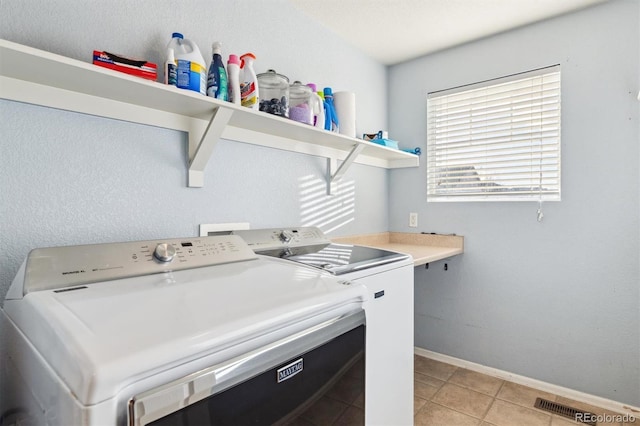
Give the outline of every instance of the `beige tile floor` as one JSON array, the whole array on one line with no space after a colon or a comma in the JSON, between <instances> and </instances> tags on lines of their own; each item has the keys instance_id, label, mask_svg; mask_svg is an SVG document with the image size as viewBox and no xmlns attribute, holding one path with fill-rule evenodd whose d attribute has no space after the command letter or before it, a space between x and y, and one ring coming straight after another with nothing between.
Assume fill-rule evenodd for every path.
<instances>
[{"instance_id":1,"label":"beige tile floor","mask_svg":"<svg viewBox=\"0 0 640 426\"><path fill-rule=\"evenodd\" d=\"M414 359L414 424L433 426L567 426L583 424L533 407L537 397L600 415L616 415L616 413L510 382L416 355ZM298 418L288 426L364 425L364 399L362 378L364 374L364 363L360 361L340 379L336 385ZM597 425L618 426L640 426L640 415L633 423L604 422Z\"/></svg>"},{"instance_id":2,"label":"beige tile floor","mask_svg":"<svg viewBox=\"0 0 640 426\"><path fill-rule=\"evenodd\" d=\"M594 413L606 419L605 415L616 415L616 413L510 382L416 355L414 359L414 424L434 426L463 426L468 425L493 426L569 426L581 423L534 408L534 404L537 397ZM640 415L633 423L624 423L606 422L597 424L615 426L640 425Z\"/></svg>"}]
</instances>

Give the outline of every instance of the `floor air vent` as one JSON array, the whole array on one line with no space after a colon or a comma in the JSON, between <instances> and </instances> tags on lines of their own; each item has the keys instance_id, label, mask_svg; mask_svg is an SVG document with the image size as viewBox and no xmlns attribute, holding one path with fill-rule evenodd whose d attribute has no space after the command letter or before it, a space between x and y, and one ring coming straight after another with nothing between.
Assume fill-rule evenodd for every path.
<instances>
[{"instance_id":1,"label":"floor air vent","mask_svg":"<svg viewBox=\"0 0 640 426\"><path fill-rule=\"evenodd\" d=\"M580 410L540 398L537 398L535 402L534 407L571 419L571 420L589 425L596 426L596 415L592 413Z\"/></svg>"}]
</instances>

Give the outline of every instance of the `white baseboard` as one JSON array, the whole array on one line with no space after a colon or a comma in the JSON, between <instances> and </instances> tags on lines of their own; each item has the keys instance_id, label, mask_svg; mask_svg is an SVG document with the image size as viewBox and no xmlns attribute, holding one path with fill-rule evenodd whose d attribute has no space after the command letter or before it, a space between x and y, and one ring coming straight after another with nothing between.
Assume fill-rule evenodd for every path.
<instances>
[{"instance_id":1,"label":"white baseboard","mask_svg":"<svg viewBox=\"0 0 640 426\"><path fill-rule=\"evenodd\" d=\"M560 396L606 409L613 412L631 415L640 419L640 408L608 399L589 394L527 377L490 367L442 354L418 347L414 347L414 353L427 358L470 370L515 383Z\"/></svg>"}]
</instances>

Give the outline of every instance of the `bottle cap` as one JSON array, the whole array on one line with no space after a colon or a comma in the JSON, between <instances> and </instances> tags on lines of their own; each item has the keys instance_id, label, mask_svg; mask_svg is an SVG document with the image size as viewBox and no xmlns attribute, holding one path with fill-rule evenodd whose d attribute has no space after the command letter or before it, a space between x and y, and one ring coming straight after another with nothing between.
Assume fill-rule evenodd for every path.
<instances>
[{"instance_id":1,"label":"bottle cap","mask_svg":"<svg viewBox=\"0 0 640 426\"><path fill-rule=\"evenodd\" d=\"M317 92L317 88L316 84L312 83L308 83L307 86L311 88L313 93Z\"/></svg>"},{"instance_id":2,"label":"bottle cap","mask_svg":"<svg viewBox=\"0 0 640 426\"><path fill-rule=\"evenodd\" d=\"M240 61L237 55L231 54L229 55L228 64L233 64L240 65Z\"/></svg>"},{"instance_id":3,"label":"bottle cap","mask_svg":"<svg viewBox=\"0 0 640 426\"><path fill-rule=\"evenodd\" d=\"M325 97L326 96L332 96L332 88L330 87L325 87L323 92L324 92Z\"/></svg>"},{"instance_id":4,"label":"bottle cap","mask_svg":"<svg viewBox=\"0 0 640 426\"><path fill-rule=\"evenodd\" d=\"M221 42L220 42L217 41L212 43L212 50L214 54L221 54L221 50L222 46Z\"/></svg>"},{"instance_id":5,"label":"bottle cap","mask_svg":"<svg viewBox=\"0 0 640 426\"><path fill-rule=\"evenodd\" d=\"M252 53L246 53L240 56L241 61L241 65L240 65L244 70L245 64L245 63L247 59L251 62L256 59L256 56Z\"/></svg>"},{"instance_id":6,"label":"bottle cap","mask_svg":"<svg viewBox=\"0 0 640 426\"><path fill-rule=\"evenodd\" d=\"M173 32L175 33L172 33L172 38L178 38L182 39L184 38L183 34L177 32Z\"/></svg>"}]
</instances>

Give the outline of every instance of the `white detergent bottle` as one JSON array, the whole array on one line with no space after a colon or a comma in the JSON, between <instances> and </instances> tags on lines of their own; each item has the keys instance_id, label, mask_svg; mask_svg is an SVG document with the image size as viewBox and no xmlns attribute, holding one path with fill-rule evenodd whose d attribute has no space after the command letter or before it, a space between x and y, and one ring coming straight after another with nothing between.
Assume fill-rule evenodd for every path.
<instances>
[{"instance_id":1,"label":"white detergent bottle","mask_svg":"<svg viewBox=\"0 0 640 426\"><path fill-rule=\"evenodd\" d=\"M176 66L176 87L191 90L206 95L206 90L207 74L206 63L199 49L195 43L187 39L180 33L173 33L172 38L166 50L173 49Z\"/></svg>"},{"instance_id":2,"label":"white detergent bottle","mask_svg":"<svg viewBox=\"0 0 640 426\"><path fill-rule=\"evenodd\" d=\"M312 108L314 116L314 121L313 125L317 128L324 129L325 121L324 101L318 94L316 85L313 83L309 83L306 85L312 89Z\"/></svg>"},{"instance_id":3,"label":"white detergent bottle","mask_svg":"<svg viewBox=\"0 0 640 426\"><path fill-rule=\"evenodd\" d=\"M240 60L236 55L230 54L227 65L227 69L229 88L229 101L237 105L241 105L241 97L239 77L240 71Z\"/></svg>"},{"instance_id":4,"label":"white detergent bottle","mask_svg":"<svg viewBox=\"0 0 640 426\"><path fill-rule=\"evenodd\" d=\"M241 102L242 106L258 110L259 108L259 87L257 77L253 67L253 62L257 57L252 53L246 53L240 57L241 61L241 68L243 71L243 80L240 84L241 96Z\"/></svg>"}]
</instances>

